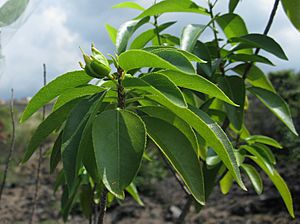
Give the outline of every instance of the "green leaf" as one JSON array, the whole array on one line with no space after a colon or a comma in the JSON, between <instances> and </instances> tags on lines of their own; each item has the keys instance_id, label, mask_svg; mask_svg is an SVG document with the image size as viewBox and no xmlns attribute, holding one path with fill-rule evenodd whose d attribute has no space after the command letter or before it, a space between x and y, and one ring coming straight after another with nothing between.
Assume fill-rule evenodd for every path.
<instances>
[{"instance_id":1,"label":"green leaf","mask_svg":"<svg viewBox=\"0 0 300 224\"><path fill-rule=\"evenodd\" d=\"M186 26L185 26L182 32L180 42L180 47L181 49L189 52L193 52L193 51L198 39L203 32L207 26L208 25L190 24Z\"/></svg>"},{"instance_id":2,"label":"green leaf","mask_svg":"<svg viewBox=\"0 0 300 224\"><path fill-rule=\"evenodd\" d=\"M266 76L263 71L256 66L254 65L252 65L248 73L246 81L250 83L253 86L268 90L272 92L275 92L275 90L272 84L268 78ZM245 72L246 68L250 65L246 64L241 64L231 69L233 70L233 71L242 76Z\"/></svg>"},{"instance_id":3,"label":"green leaf","mask_svg":"<svg viewBox=\"0 0 300 224\"><path fill-rule=\"evenodd\" d=\"M89 76L83 71L73 71L75 72L70 72L60 76L52 81L47 85L39 90L39 91L30 101L23 113L20 121L22 122L26 121L29 117L39 109L61 94L71 89L84 84L88 83L92 78Z\"/></svg>"},{"instance_id":4,"label":"green leaf","mask_svg":"<svg viewBox=\"0 0 300 224\"><path fill-rule=\"evenodd\" d=\"M133 198L139 205L144 206L144 204L140 197L135 185L132 182L127 188L126 186L126 190Z\"/></svg>"},{"instance_id":5,"label":"green leaf","mask_svg":"<svg viewBox=\"0 0 300 224\"><path fill-rule=\"evenodd\" d=\"M271 37L261 34L249 34L239 37L235 37L231 38L230 42L238 42L253 46L254 47L262 49L282 59L286 60L288 59L280 45L273 39Z\"/></svg>"},{"instance_id":6,"label":"green leaf","mask_svg":"<svg viewBox=\"0 0 300 224\"><path fill-rule=\"evenodd\" d=\"M130 49L140 49L142 48L154 38L158 35L156 34L159 33L164 30L176 23L177 22L167 22L157 27L159 28L155 29L151 29L146 31L142 33L133 40L131 44Z\"/></svg>"},{"instance_id":7,"label":"green leaf","mask_svg":"<svg viewBox=\"0 0 300 224\"><path fill-rule=\"evenodd\" d=\"M253 144L252 146L256 147L260 154L264 156L263 157L269 160L269 162L273 164L274 165L276 164L276 160L275 156L272 151L269 147L263 144L257 143Z\"/></svg>"},{"instance_id":8,"label":"green leaf","mask_svg":"<svg viewBox=\"0 0 300 224\"><path fill-rule=\"evenodd\" d=\"M159 73L163 74L173 81L177 86L193 90L204 93L210 96L211 97L215 97L223 101L235 106L239 106L233 102L219 87L207 79L203 78L202 76L191 74L180 72L168 70L164 70L166 71L159 71Z\"/></svg>"},{"instance_id":9,"label":"green leaf","mask_svg":"<svg viewBox=\"0 0 300 224\"><path fill-rule=\"evenodd\" d=\"M89 184L83 184L85 185L81 185L80 190L80 196L79 194L80 202L80 206L82 211L86 218L90 218L90 217L93 213L93 200L94 194L93 190Z\"/></svg>"},{"instance_id":10,"label":"green leaf","mask_svg":"<svg viewBox=\"0 0 300 224\"><path fill-rule=\"evenodd\" d=\"M53 173L58 164L61 159L61 152L62 136L62 131L57 138L55 142L51 153L50 160L50 173Z\"/></svg>"},{"instance_id":11,"label":"green leaf","mask_svg":"<svg viewBox=\"0 0 300 224\"><path fill-rule=\"evenodd\" d=\"M136 175L140 166L146 142L146 130L143 121L134 113L124 110L113 110L109 111L106 111L97 116L93 123L92 132L93 142L97 166L101 177L106 188L117 197L124 198L124 190L132 181Z\"/></svg>"},{"instance_id":12,"label":"green leaf","mask_svg":"<svg viewBox=\"0 0 300 224\"><path fill-rule=\"evenodd\" d=\"M29 2L29 0L8 0L1 6L0 11L0 27L5 27L10 25L16 21L24 12L26 9Z\"/></svg>"},{"instance_id":13,"label":"green leaf","mask_svg":"<svg viewBox=\"0 0 300 224\"><path fill-rule=\"evenodd\" d=\"M191 143L194 150L197 154L198 156L199 152L199 148L198 141L194 132L192 128L184 121L173 113L171 112L167 109L163 107L155 106L145 106L141 107L136 108L143 112L152 117L154 117L163 120L167 122L178 129L181 133L185 135L185 136L190 142Z\"/></svg>"},{"instance_id":14,"label":"green leaf","mask_svg":"<svg viewBox=\"0 0 300 224\"><path fill-rule=\"evenodd\" d=\"M294 126L291 116L290 110L286 102L277 94L267 90L255 87L250 87L252 88L247 89L253 94L267 107L288 127L294 134L298 136L298 134Z\"/></svg>"},{"instance_id":15,"label":"green leaf","mask_svg":"<svg viewBox=\"0 0 300 224\"><path fill-rule=\"evenodd\" d=\"M300 9L300 1L298 0L281 0L282 5L286 14L295 27L300 31L300 17L299 13Z\"/></svg>"},{"instance_id":16,"label":"green leaf","mask_svg":"<svg viewBox=\"0 0 300 224\"><path fill-rule=\"evenodd\" d=\"M269 177L279 192L291 216L291 217L295 218L293 206L293 202L291 194L287 185L283 179L278 172L274 169L273 170L271 173L264 163L261 162L258 158L254 156L250 156L251 159L260 166Z\"/></svg>"},{"instance_id":17,"label":"green leaf","mask_svg":"<svg viewBox=\"0 0 300 224\"><path fill-rule=\"evenodd\" d=\"M164 106L190 125L193 129L197 132L206 140L208 145L213 147L218 154L237 182L244 190L245 187L241 180L240 173L238 168L237 163L233 150L232 146L226 135L218 125L218 124L211 119L208 115L203 112L199 110L195 110L195 113L188 109L184 107L180 107L172 102L165 96L161 93L153 88L149 88L150 84L140 79L136 78L126 78L123 82L124 86L130 89L134 89L134 88L154 93L146 97ZM148 80L151 81L151 79Z\"/></svg>"},{"instance_id":18,"label":"green leaf","mask_svg":"<svg viewBox=\"0 0 300 224\"><path fill-rule=\"evenodd\" d=\"M201 204L205 204L205 196L204 183L201 163L190 142L177 128L166 122L160 119L152 117L142 117L145 123L147 128L147 132L149 136L155 143L163 153L164 155L169 161L185 183L195 199Z\"/></svg>"},{"instance_id":19,"label":"green leaf","mask_svg":"<svg viewBox=\"0 0 300 224\"><path fill-rule=\"evenodd\" d=\"M161 68L173 70L181 71L180 68L179 68L166 60L165 60L157 55L143 50L139 50L135 49L137 50L128 50L120 55L119 58L119 63L121 67L122 68L126 71L128 71L134 69L147 67L156 68ZM139 58L139 60L135 59Z\"/></svg>"},{"instance_id":20,"label":"green leaf","mask_svg":"<svg viewBox=\"0 0 300 224\"><path fill-rule=\"evenodd\" d=\"M252 144L256 143L260 143L272 146L276 148L282 149L282 146L274 139L267 136L259 135L253 135L249 137L244 140L248 142L246 143Z\"/></svg>"},{"instance_id":21,"label":"green leaf","mask_svg":"<svg viewBox=\"0 0 300 224\"><path fill-rule=\"evenodd\" d=\"M121 54L122 52L126 51L127 45L131 37L137 29L149 21L149 17L146 17L140 20L134 20L128 21L121 25L117 33L116 42L116 48L117 54Z\"/></svg>"},{"instance_id":22,"label":"green leaf","mask_svg":"<svg viewBox=\"0 0 300 224\"><path fill-rule=\"evenodd\" d=\"M66 104L54 112L49 115L38 127L30 140L25 152L24 157L22 161L22 163L24 163L31 157L34 152L46 138L47 137L54 131L62 125L62 124L67 118L70 112L73 108L78 102L78 100L74 100Z\"/></svg>"},{"instance_id":23,"label":"green leaf","mask_svg":"<svg viewBox=\"0 0 300 224\"><path fill-rule=\"evenodd\" d=\"M227 104L225 104L225 108L227 112L227 115L229 120L233 125L236 130L239 131L241 130L244 122L244 111L245 99L246 91L244 81L243 79L237 76L231 76L229 77L221 77L220 80L220 86L223 90L235 103L239 104L239 107L235 107L231 105Z\"/></svg>"},{"instance_id":24,"label":"green leaf","mask_svg":"<svg viewBox=\"0 0 300 224\"><path fill-rule=\"evenodd\" d=\"M242 168L245 172L249 178L257 194L261 194L263 190L263 183L259 173L258 172L252 165L248 164L242 164L241 166Z\"/></svg>"},{"instance_id":25,"label":"green leaf","mask_svg":"<svg viewBox=\"0 0 300 224\"><path fill-rule=\"evenodd\" d=\"M239 2L239 0L230 0L229 5L229 12L232 13L233 13L237 6Z\"/></svg>"},{"instance_id":26,"label":"green leaf","mask_svg":"<svg viewBox=\"0 0 300 224\"><path fill-rule=\"evenodd\" d=\"M237 62L241 61L244 62L257 62L266 64L275 66L274 65L269 59L265 57L260 55L249 54L245 54L239 53L241 54L231 54L227 56L230 60Z\"/></svg>"},{"instance_id":27,"label":"green leaf","mask_svg":"<svg viewBox=\"0 0 300 224\"><path fill-rule=\"evenodd\" d=\"M53 107L53 111L57 110L59 108L68 102L69 102L75 99L91 95L98 93L104 90L103 88L93 85L87 85L85 86L77 87L70 90L60 95L55 103Z\"/></svg>"},{"instance_id":28,"label":"green leaf","mask_svg":"<svg viewBox=\"0 0 300 224\"><path fill-rule=\"evenodd\" d=\"M221 191L224 195L228 194L233 184L233 178L230 172L226 172L225 176L221 179L220 184Z\"/></svg>"},{"instance_id":29,"label":"green leaf","mask_svg":"<svg viewBox=\"0 0 300 224\"><path fill-rule=\"evenodd\" d=\"M107 23L105 27L108 34L113 44L116 45L116 42L118 30L114 27L108 24Z\"/></svg>"},{"instance_id":30,"label":"green leaf","mask_svg":"<svg viewBox=\"0 0 300 224\"><path fill-rule=\"evenodd\" d=\"M153 5L140 14L136 19L141 18L143 18L147 16L153 16L165 13L176 12L187 12L201 14L208 15L207 10L199 6L195 3L193 1L187 0L164 0Z\"/></svg>"},{"instance_id":31,"label":"green leaf","mask_svg":"<svg viewBox=\"0 0 300 224\"><path fill-rule=\"evenodd\" d=\"M169 48L159 48L151 51L151 53L158 55L158 56L172 64L178 68L178 70L193 74L197 73L196 72L192 64L184 54L179 51L175 49Z\"/></svg>"},{"instance_id":32,"label":"green leaf","mask_svg":"<svg viewBox=\"0 0 300 224\"><path fill-rule=\"evenodd\" d=\"M145 10L143 7L138 4L134 2L122 2L118 4L113 6L112 8L126 8L135 9L143 11Z\"/></svg>"},{"instance_id":33,"label":"green leaf","mask_svg":"<svg viewBox=\"0 0 300 224\"><path fill-rule=\"evenodd\" d=\"M144 76L143 75L142 80L148 83L166 97L172 102L176 105L180 106L181 107L187 107L187 105L183 95L179 88L169 79L165 76L160 74L148 74Z\"/></svg>"},{"instance_id":34,"label":"green leaf","mask_svg":"<svg viewBox=\"0 0 300 224\"><path fill-rule=\"evenodd\" d=\"M206 63L204 64L197 63L197 73L201 75L201 76L206 75L206 77L211 77L213 72L212 69L212 65L211 61L212 61L209 49L208 48L205 44L199 41L197 41L193 53L199 57L206 61Z\"/></svg>"}]
</instances>

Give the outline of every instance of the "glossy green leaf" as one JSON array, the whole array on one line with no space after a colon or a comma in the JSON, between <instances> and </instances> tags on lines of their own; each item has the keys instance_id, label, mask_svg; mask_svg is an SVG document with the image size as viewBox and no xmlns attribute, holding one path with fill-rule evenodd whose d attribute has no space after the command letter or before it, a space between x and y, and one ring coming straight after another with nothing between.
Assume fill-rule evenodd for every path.
<instances>
[{"instance_id":1,"label":"glossy green leaf","mask_svg":"<svg viewBox=\"0 0 300 224\"><path fill-rule=\"evenodd\" d=\"M261 194L263 190L263 183L259 173L258 172L252 165L243 163L245 164L240 165L242 166L241 167L245 172L249 178L257 194Z\"/></svg>"},{"instance_id":2,"label":"glossy green leaf","mask_svg":"<svg viewBox=\"0 0 300 224\"><path fill-rule=\"evenodd\" d=\"M142 117L145 123L147 128L147 132L149 136L155 143L167 158L177 172L181 177L184 182L196 200L201 204L205 204L205 196L204 183L201 163L190 142L178 129L167 122L153 117Z\"/></svg>"},{"instance_id":3,"label":"glossy green leaf","mask_svg":"<svg viewBox=\"0 0 300 224\"><path fill-rule=\"evenodd\" d=\"M3 3L5 4L1 4L0 13L0 27L5 27L10 25L16 21L24 12L26 9L29 2L29 0L8 0Z\"/></svg>"},{"instance_id":4,"label":"glossy green leaf","mask_svg":"<svg viewBox=\"0 0 300 224\"><path fill-rule=\"evenodd\" d=\"M246 25L244 21L239 15L231 13L230 13L217 17L216 21L221 28L228 39L232 38L233 37L238 37L243 36L248 34L248 31Z\"/></svg>"},{"instance_id":5,"label":"glossy green leaf","mask_svg":"<svg viewBox=\"0 0 300 224\"><path fill-rule=\"evenodd\" d=\"M293 202L291 194L287 185L283 179L278 172L274 169L271 173L264 163L261 162L258 158L254 156L250 156L250 158L260 166L268 176L271 180L279 192L290 214L294 219L295 216L293 206Z\"/></svg>"},{"instance_id":6,"label":"glossy green leaf","mask_svg":"<svg viewBox=\"0 0 300 224\"><path fill-rule=\"evenodd\" d=\"M229 3L229 12L232 13L233 13L237 6L240 0L230 0Z\"/></svg>"},{"instance_id":7,"label":"glossy green leaf","mask_svg":"<svg viewBox=\"0 0 300 224\"><path fill-rule=\"evenodd\" d=\"M135 2L122 2L118 4L113 6L112 8L126 8L135 9L143 11L145 10L144 8Z\"/></svg>"},{"instance_id":8,"label":"glossy green leaf","mask_svg":"<svg viewBox=\"0 0 300 224\"><path fill-rule=\"evenodd\" d=\"M275 92L275 90L271 82L270 81L261 69L254 65L252 65L248 73L246 81L248 82L253 86L268 90L274 92ZM240 64L231 69L238 74L242 76L244 75L246 68L250 65L246 64Z\"/></svg>"},{"instance_id":9,"label":"glossy green leaf","mask_svg":"<svg viewBox=\"0 0 300 224\"><path fill-rule=\"evenodd\" d=\"M245 187L241 180L240 173L238 168L237 163L233 150L232 146L226 135L218 125L218 124L211 119L208 115L201 111L195 109L194 112L184 107L180 107L172 102L165 96L158 91L154 89L148 90L151 85L151 79L149 79L149 83L137 78L128 78L123 81L124 87L131 89L138 89L151 92L154 91L152 95L146 97L158 103L163 105L183 120L185 121L197 132L206 140L208 145L213 147L220 157L226 166L232 174L234 178L240 186L245 190Z\"/></svg>"},{"instance_id":10,"label":"glossy green leaf","mask_svg":"<svg viewBox=\"0 0 300 224\"><path fill-rule=\"evenodd\" d=\"M163 74L173 81L177 86L193 90L204 93L210 96L211 97L215 97L228 103L232 105L237 106L219 87L207 79L203 78L202 76L196 75L180 72L170 70L166 70L164 71L160 71L159 73Z\"/></svg>"},{"instance_id":11,"label":"glossy green leaf","mask_svg":"<svg viewBox=\"0 0 300 224\"><path fill-rule=\"evenodd\" d=\"M249 137L244 140L248 142L246 143L252 144L256 143L260 143L272 146L276 148L282 149L282 147L279 142L278 142L274 139L267 136L259 135L253 135Z\"/></svg>"},{"instance_id":12,"label":"glossy green leaf","mask_svg":"<svg viewBox=\"0 0 300 224\"><path fill-rule=\"evenodd\" d=\"M220 184L221 192L226 195L227 194L228 194L233 184L233 178L231 174L229 173L231 172L226 172L225 176L221 179Z\"/></svg>"},{"instance_id":13,"label":"glossy green leaf","mask_svg":"<svg viewBox=\"0 0 300 224\"><path fill-rule=\"evenodd\" d=\"M233 125L236 130L240 131L243 125L244 121L244 111L245 99L246 91L244 81L243 79L237 76L231 76L229 77L221 77L219 82L220 86L223 90L233 101L239 105L239 107L235 107L231 105L227 104L225 104L225 108L227 112L227 115L229 120Z\"/></svg>"},{"instance_id":14,"label":"glossy green leaf","mask_svg":"<svg viewBox=\"0 0 300 224\"><path fill-rule=\"evenodd\" d=\"M153 16L165 13L176 12L187 12L208 15L207 10L199 6L195 3L193 1L187 0L164 0L153 5L140 14L137 18L142 18L148 16Z\"/></svg>"},{"instance_id":15,"label":"glossy green leaf","mask_svg":"<svg viewBox=\"0 0 300 224\"><path fill-rule=\"evenodd\" d=\"M178 129L181 133L185 135L185 136L190 142L193 148L198 155L199 153L199 147L197 138L192 128L184 121L173 113L171 112L167 109L163 107L155 106L145 106L141 107L138 107L138 111L139 110L143 112L152 117L154 117L163 120L167 122Z\"/></svg>"},{"instance_id":16,"label":"glossy green leaf","mask_svg":"<svg viewBox=\"0 0 300 224\"><path fill-rule=\"evenodd\" d=\"M235 37L231 38L230 42L237 42L244 43L250 45L251 45L254 47L262 49L282 59L286 60L288 59L280 45L273 39L270 37L265 35L259 34L250 34L243 36L239 37Z\"/></svg>"},{"instance_id":17,"label":"glossy green leaf","mask_svg":"<svg viewBox=\"0 0 300 224\"><path fill-rule=\"evenodd\" d=\"M270 160L266 154L259 148L255 146L250 146L244 145L239 148L246 150L254 156L258 158L257 159L261 161L267 167L270 172L273 172L274 168L273 166L274 164Z\"/></svg>"},{"instance_id":18,"label":"glossy green leaf","mask_svg":"<svg viewBox=\"0 0 300 224\"><path fill-rule=\"evenodd\" d=\"M193 52L195 46L198 39L203 32L207 26L206 25L190 24L186 26L185 26L182 32L180 42L180 47L181 49L189 52Z\"/></svg>"},{"instance_id":19,"label":"glossy green leaf","mask_svg":"<svg viewBox=\"0 0 300 224\"><path fill-rule=\"evenodd\" d=\"M85 85L87 86L82 86L75 88L71 89L68 91L60 95L55 103L53 107L53 111L57 110L59 108L68 102L69 102L75 99L91 95L98 93L104 90L103 88L93 85Z\"/></svg>"},{"instance_id":20,"label":"glossy green leaf","mask_svg":"<svg viewBox=\"0 0 300 224\"><path fill-rule=\"evenodd\" d=\"M40 89L38 93L31 99L29 103L25 109L23 113L20 121L22 122L26 121L29 117L39 109L61 94L71 89L84 84L88 83L92 78L89 76L83 71L73 71L75 72L70 72L60 76L52 81L44 87Z\"/></svg>"},{"instance_id":21,"label":"glossy green leaf","mask_svg":"<svg viewBox=\"0 0 300 224\"><path fill-rule=\"evenodd\" d=\"M267 158L270 162L271 163L274 165L276 164L276 160L275 156L272 151L269 147L263 144L259 143L256 143L251 146L253 146L259 150L260 154L264 156L264 158Z\"/></svg>"},{"instance_id":22,"label":"glossy green leaf","mask_svg":"<svg viewBox=\"0 0 300 224\"><path fill-rule=\"evenodd\" d=\"M300 13L299 15L300 7L300 1L298 0L281 0L282 5L286 14L295 27L300 31Z\"/></svg>"},{"instance_id":23,"label":"glossy green leaf","mask_svg":"<svg viewBox=\"0 0 300 224\"><path fill-rule=\"evenodd\" d=\"M126 190L133 198L139 205L144 206L144 204L140 197L136 187L132 182L127 188L126 186Z\"/></svg>"},{"instance_id":24,"label":"glossy green leaf","mask_svg":"<svg viewBox=\"0 0 300 224\"><path fill-rule=\"evenodd\" d=\"M149 17L146 17L140 20L134 20L128 21L121 25L117 33L116 42L116 48L117 54L121 54L122 52L126 51L127 45L131 37L137 29L149 21Z\"/></svg>"},{"instance_id":25,"label":"glossy green leaf","mask_svg":"<svg viewBox=\"0 0 300 224\"><path fill-rule=\"evenodd\" d=\"M299 135L298 134L294 126L291 116L290 110L286 102L277 94L267 90L260 88L254 87L247 89L253 94L267 107L288 127L295 135Z\"/></svg>"},{"instance_id":26,"label":"glossy green leaf","mask_svg":"<svg viewBox=\"0 0 300 224\"><path fill-rule=\"evenodd\" d=\"M121 67L122 68L126 71L128 71L134 69L148 67L157 68L161 68L173 70L181 70L175 65L174 65L166 60L165 60L157 55L143 50L139 50L135 49L137 50L128 50L120 55L119 58L119 63ZM135 59L139 58L139 60Z\"/></svg>"},{"instance_id":27,"label":"glossy green leaf","mask_svg":"<svg viewBox=\"0 0 300 224\"><path fill-rule=\"evenodd\" d=\"M148 43L155 37L157 36L157 33L159 33L176 23L177 22L167 22L157 27L159 28L155 29L151 29L146 31L142 33L133 40L131 44L130 49L140 49L144 47Z\"/></svg>"},{"instance_id":28,"label":"glossy green leaf","mask_svg":"<svg viewBox=\"0 0 300 224\"><path fill-rule=\"evenodd\" d=\"M67 118L70 112L73 108L73 107L79 102L75 100L66 104L54 112L52 113L40 124L31 138L25 152L24 157L22 161L22 163L24 163L31 157L34 152L46 138L47 137L54 131L62 125L62 124Z\"/></svg>"},{"instance_id":29,"label":"glossy green leaf","mask_svg":"<svg viewBox=\"0 0 300 224\"><path fill-rule=\"evenodd\" d=\"M114 27L108 24L106 24L105 27L108 34L113 44L115 45L116 43L117 36L118 30Z\"/></svg>"},{"instance_id":30,"label":"glossy green leaf","mask_svg":"<svg viewBox=\"0 0 300 224\"><path fill-rule=\"evenodd\" d=\"M243 62L255 62L262 63L270 65L274 65L269 59L265 57L260 55L249 54L245 54L239 53L241 54L234 54L228 55L228 58L233 61L236 62L242 61Z\"/></svg>"},{"instance_id":31,"label":"glossy green leaf","mask_svg":"<svg viewBox=\"0 0 300 224\"><path fill-rule=\"evenodd\" d=\"M50 173L53 173L54 171L61 159L61 152L62 136L62 131L57 138L52 149L51 155L50 158Z\"/></svg>"},{"instance_id":32,"label":"glossy green leaf","mask_svg":"<svg viewBox=\"0 0 300 224\"><path fill-rule=\"evenodd\" d=\"M196 45L195 45L193 53L199 57L206 61L206 63L204 64L197 63L197 73L201 75L202 76L211 77L212 73L213 73L212 69L212 65L211 61L212 61L209 49L205 44L199 41L197 41Z\"/></svg>"},{"instance_id":33,"label":"glossy green leaf","mask_svg":"<svg viewBox=\"0 0 300 224\"><path fill-rule=\"evenodd\" d=\"M132 181L136 175L140 166L146 142L146 130L143 121L134 113L124 110L109 110L111 111L106 111L97 116L93 123L92 132L93 142L96 161L99 173L102 178L104 184L109 191L119 198L124 198L124 190Z\"/></svg>"}]
</instances>

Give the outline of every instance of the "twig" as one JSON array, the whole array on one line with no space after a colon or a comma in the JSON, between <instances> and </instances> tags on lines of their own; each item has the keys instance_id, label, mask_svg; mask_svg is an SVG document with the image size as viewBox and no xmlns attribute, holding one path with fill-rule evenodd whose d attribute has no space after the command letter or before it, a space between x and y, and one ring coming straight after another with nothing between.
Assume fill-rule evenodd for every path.
<instances>
[{"instance_id":1,"label":"twig","mask_svg":"<svg viewBox=\"0 0 300 224\"><path fill-rule=\"evenodd\" d=\"M273 7L273 8L269 17L267 24L263 33L265 35L267 35L269 32L274 20L278 7L280 0L275 0ZM245 69L245 71L243 75L243 77L244 81L247 77L254 63L255 62L250 62ZM255 51L254 55L258 55L260 51L260 48L257 48Z\"/></svg>"},{"instance_id":2,"label":"twig","mask_svg":"<svg viewBox=\"0 0 300 224\"><path fill-rule=\"evenodd\" d=\"M14 150L15 146L15 126L14 109L14 91L15 90L11 89L11 94L10 111L11 118L12 130L12 135L11 139L9 152L8 156L6 160L4 173L2 182L0 190L0 202L1 200L3 191L6 181L6 179L10 162L11 160L12 154Z\"/></svg>"},{"instance_id":3,"label":"twig","mask_svg":"<svg viewBox=\"0 0 300 224\"><path fill-rule=\"evenodd\" d=\"M31 216L29 224L32 224L34 221L35 213L38 199L38 195L40 183L41 164L42 162L42 144L39 148L39 155L37 171L36 178L35 186L35 190L33 200L33 204L32 209ZM46 68L46 64L43 64L43 86L46 86L47 82L47 75ZM46 112L46 106L43 106L42 115L42 120L45 120Z\"/></svg>"},{"instance_id":4,"label":"twig","mask_svg":"<svg viewBox=\"0 0 300 224\"><path fill-rule=\"evenodd\" d=\"M100 203L100 208L99 213L98 224L103 224L104 220L104 218L106 210L107 196L108 192L106 188L104 186L104 188L101 194Z\"/></svg>"},{"instance_id":5,"label":"twig","mask_svg":"<svg viewBox=\"0 0 300 224\"><path fill-rule=\"evenodd\" d=\"M180 215L176 222L176 224L180 224L184 223L184 221L186 217L190 210L190 208L192 204L193 200L192 196L189 196L186 202Z\"/></svg>"}]
</instances>

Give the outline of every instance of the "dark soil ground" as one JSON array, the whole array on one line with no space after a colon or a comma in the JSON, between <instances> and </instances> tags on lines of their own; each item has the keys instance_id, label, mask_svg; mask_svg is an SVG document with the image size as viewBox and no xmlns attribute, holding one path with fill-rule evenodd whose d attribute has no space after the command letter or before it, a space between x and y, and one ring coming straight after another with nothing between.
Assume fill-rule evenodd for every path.
<instances>
[{"instance_id":1,"label":"dark soil ground","mask_svg":"<svg viewBox=\"0 0 300 224\"><path fill-rule=\"evenodd\" d=\"M294 221L290 218L278 193L271 183L265 177L265 187L263 195L257 196L248 183L249 192L244 192L235 186L227 196L223 196L217 188L210 198L205 208L198 214L192 208L185 223L192 224L200 223L211 224L293 224L300 223L300 164L290 163L287 166L281 166L280 172L287 182L293 195L296 215L297 217ZM185 197L174 178L170 176L158 182L145 194L141 196L145 204L145 207L138 206L132 199L128 198L120 205L114 206L108 209L105 223L135 224L153 224L174 223L176 219L179 215L185 202ZM15 167L10 170L10 178L6 187L4 193L0 206L0 224L9 224L28 223L32 206L32 202L35 180L35 173L37 158L25 165ZM50 177L48 169L48 161L44 161L42 169L42 177L38 203L37 207L35 223L49 224L56 223L62 223L59 211L59 193L54 196L52 187L54 182L53 177ZM67 223L88 223L79 212L74 211Z\"/></svg>"}]
</instances>

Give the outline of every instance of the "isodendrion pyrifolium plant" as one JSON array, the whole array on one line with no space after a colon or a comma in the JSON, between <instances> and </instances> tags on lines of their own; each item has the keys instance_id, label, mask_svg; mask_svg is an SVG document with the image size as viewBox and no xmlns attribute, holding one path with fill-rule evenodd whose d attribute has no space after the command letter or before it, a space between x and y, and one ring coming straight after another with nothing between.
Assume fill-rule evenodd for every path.
<instances>
[{"instance_id":1,"label":"isodendrion pyrifolium plant","mask_svg":"<svg viewBox=\"0 0 300 224\"><path fill-rule=\"evenodd\" d=\"M224 194L228 193L234 182L242 189L246 190L241 173L250 180L257 194L262 194L263 185L258 168L266 173L277 189L283 200L290 215L294 217L292 197L287 185L275 168L276 160L271 148L283 148L277 141L267 136L251 135L244 122L244 115L249 106L248 101L249 94L255 96L288 127L297 136L288 106L276 92L271 83L257 64L273 65L269 58L259 54L260 50L287 61L284 51L274 39L267 35L280 2L276 0L264 34L250 33L242 17L234 12L239 0L229 0L229 7L222 12L214 12L218 1L207 1L207 5L201 6L190 0L165 0L156 2L146 9L134 2L125 2L118 4L114 8L132 8L140 11L137 17L122 24L118 30L110 25L106 25L109 36L116 47L114 54L106 57L92 44L90 56L83 52L84 63L80 63L82 70L74 71L61 75L40 90L30 101L23 114L21 121L25 121L42 107L55 99L54 105L51 113L38 127L31 139L26 150L23 161L27 161L46 137L55 132L58 136L52 148L50 159L50 170L60 169L57 179L55 189L62 187L61 211L65 221L75 203L79 202L83 213L91 220L96 215L95 222L102 223L106 207L115 199L122 200L129 194L141 205L143 205L133 182L143 159L147 159L148 144L154 144L171 169L177 174L179 182L184 186L188 198L199 210L208 199L214 187L219 185ZM181 34L177 36L165 32L176 21L170 21L160 24L159 20L162 15L175 12L199 14L199 21L204 17L210 18L208 24L190 24L183 27ZM294 7L299 7L299 3L291 4L283 0L284 8L294 25L299 28L299 18L295 14ZM211 33L211 41L201 41L202 32ZM153 24L149 30L147 25Z\"/></svg>"}]
</instances>

